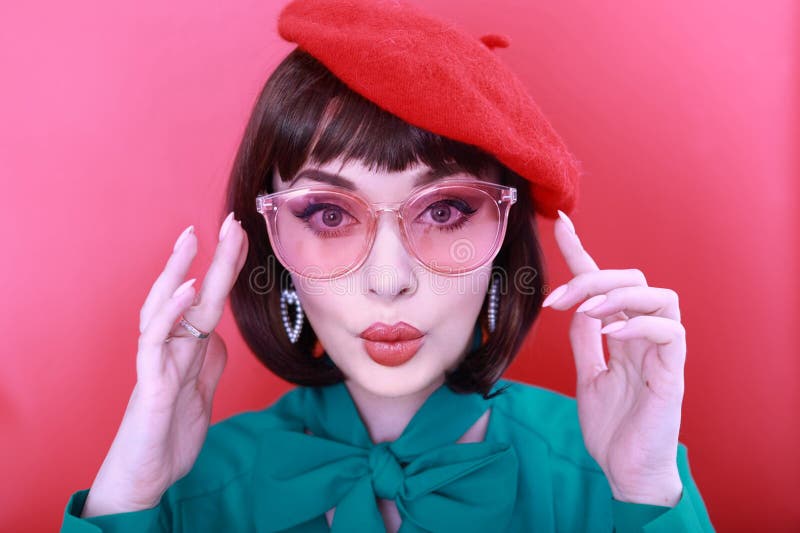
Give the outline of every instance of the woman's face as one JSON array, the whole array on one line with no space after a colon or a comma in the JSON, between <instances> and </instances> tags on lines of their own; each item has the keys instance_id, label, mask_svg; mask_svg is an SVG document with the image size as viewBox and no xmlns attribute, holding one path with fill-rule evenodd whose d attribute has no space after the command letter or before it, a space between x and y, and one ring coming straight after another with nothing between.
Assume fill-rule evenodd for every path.
<instances>
[{"instance_id":1,"label":"woman's face","mask_svg":"<svg viewBox=\"0 0 800 533\"><path fill-rule=\"evenodd\" d=\"M293 274L292 279L306 317L330 357L343 373L349 385L358 387L378 396L393 397L409 395L443 382L445 370L455 369L470 347L476 320L483 304L490 279L491 262L471 273L456 277L432 273L415 260L404 247L397 218L391 213L383 212L379 217L374 245L364 263L357 269L338 279L326 281L310 280ZM351 181L358 193L370 202L400 202L408 197L418 173L430 169L427 165L418 164L401 172L377 172L369 170L359 162L351 162L343 166L338 160L325 165L307 165L300 169L315 168ZM359 336L374 323L394 324L404 322L423 332L421 344L410 360L390 366L370 356L372 344ZM282 181L276 171L273 180L274 191L289 189L289 184ZM301 176L291 187L316 183L310 179ZM497 175L481 179L498 182Z\"/></svg>"}]
</instances>

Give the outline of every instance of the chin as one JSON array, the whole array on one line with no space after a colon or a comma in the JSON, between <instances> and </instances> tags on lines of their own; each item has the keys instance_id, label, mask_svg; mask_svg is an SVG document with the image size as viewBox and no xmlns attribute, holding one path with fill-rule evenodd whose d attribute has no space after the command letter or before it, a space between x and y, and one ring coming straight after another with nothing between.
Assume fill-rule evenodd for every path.
<instances>
[{"instance_id":1,"label":"chin","mask_svg":"<svg viewBox=\"0 0 800 533\"><path fill-rule=\"evenodd\" d=\"M346 372L348 381L377 396L386 397L398 397L416 394L432 386L434 382L444 382L445 367L439 365L431 366L431 361L426 361L424 357L434 355L426 350L422 349L410 360L400 366L384 366L373 361L362 348L359 352L359 363L363 363L357 371Z\"/></svg>"},{"instance_id":2,"label":"chin","mask_svg":"<svg viewBox=\"0 0 800 533\"><path fill-rule=\"evenodd\" d=\"M382 397L395 398L407 396L412 396L426 390L431 386L432 382L436 381L437 377L422 376L418 379L406 379L405 377L395 381L389 380L379 383L370 383L360 385L374 394Z\"/></svg>"}]
</instances>

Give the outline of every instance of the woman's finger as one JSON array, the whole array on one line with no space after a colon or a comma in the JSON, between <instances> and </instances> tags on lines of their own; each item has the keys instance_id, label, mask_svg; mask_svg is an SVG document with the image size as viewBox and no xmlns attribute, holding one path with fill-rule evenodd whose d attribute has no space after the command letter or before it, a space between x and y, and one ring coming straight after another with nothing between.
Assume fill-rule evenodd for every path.
<instances>
[{"instance_id":1,"label":"woman's finger","mask_svg":"<svg viewBox=\"0 0 800 533\"><path fill-rule=\"evenodd\" d=\"M202 396L205 403L209 408L209 413L213 401L213 397L225 367L227 359L227 350L224 342L221 336L213 331L209 337L209 342L206 350L205 359L199 373L197 380L198 386L198 390Z\"/></svg>"},{"instance_id":2,"label":"woman's finger","mask_svg":"<svg viewBox=\"0 0 800 533\"><path fill-rule=\"evenodd\" d=\"M618 340L644 339L656 345L658 356L664 367L674 376L683 376L686 354L685 328L679 321L657 316L641 315L630 319L607 325L605 334ZM615 329L621 325L621 329Z\"/></svg>"},{"instance_id":3,"label":"woman's finger","mask_svg":"<svg viewBox=\"0 0 800 533\"><path fill-rule=\"evenodd\" d=\"M659 316L680 322L680 311L678 295L674 290L664 288L628 286L630 287L618 287L610 290L604 294L599 294L590 298L581 304L576 311L599 319L623 311L629 318L642 315Z\"/></svg>"},{"instance_id":4,"label":"woman's finger","mask_svg":"<svg viewBox=\"0 0 800 533\"><path fill-rule=\"evenodd\" d=\"M210 332L216 327L222 315L226 299L238 275L237 265L245 235L244 231L231 211L224 221L220 229L219 240L214 256L202 284L195 304L184 313L184 317L196 328L202 331Z\"/></svg>"},{"instance_id":5,"label":"woman's finger","mask_svg":"<svg viewBox=\"0 0 800 533\"><path fill-rule=\"evenodd\" d=\"M585 315L575 313L570 324L569 334L576 370L579 385L591 382L597 374L607 369L603 349L602 336L599 332L602 326L601 321ZM559 217L554 226L555 238L562 254L570 270L574 276L600 272L598 265L591 256L584 248L569 217L559 210ZM565 294L570 291L569 283L556 288L544 301L543 306L548 306L560 301ZM557 309L568 309L572 305L564 306L558 305ZM626 319L625 314L621 313L615 319Z\"/></svg>"},{"instance_id":6,"label":"woman's finger","mask_svg":"<svg viewBox=\"0 0 800 533\"><path fill-rule=\"evenodd\" d=\"M598 265L591 256L584 248L574 229L573 225L567 216L559 210L560 219L555 222L554 229L554 235L560 251L573 275L599 270Z\"/></svg>"},{"instance_id":7,"label":"woman's finger","mask_svg":"<svg viewBox=\"0 0 800 533\"><path fill-rule=\"evenodd\" d=\"M599 320L588 316L582 313L575 313L571 322L569 333L576 371L577 382L579 387L591 383L597 375L607 370L603 348L602 337L600 330L602 326Z\"/></svg>"},{"instance_id":8,"label":"woman's finger","mask_svg":"<svg viewBox=\"0 0 800 533\"><path fill-rule=\"evenodd\" d=\"M242 244L240 250L239 256L236 263L235 270L237 272L237 276L243 267L247 257L249 250L249 240L246 231L243 233L243 237ZM239 221L240 227L241 225L241 221Z\"/></svg>"},{"instance_id":9,"label":"woman's finger","mask_svg":"<svg viewBox=\"0 0 800 533\"><path fill-rule=\"evenodd\" d=\"M138 343L137 372L138 379L150 383L154 382L161 370L163 363L160 356L164 342L181 314L191 305L196 292L193 286L196 279L192 278L179 286L161 307L153 314L144 330L140 335Z\"/></svg>"},{"instance_id":10,"label":"woman's finger","mask_svg":"<svg viewBox=\"0 0 800 533\"><path fill-rule=\"evenodd\" d=\"M591 275L606 271L601 271L594 260L583 247L569 218L559 210L560 219L555 222L555 238L571 272L574 276L573 280L554 289L543 303L543 307L551 306L559 310L566 310L582 299L577 296L584 292L583 300L593 295L585 292L591 289L580 285L586 285L588 280L594 279ZM575 331L572 335L586 337L586 342L593 343L595 342L591 337L597 333L590 327L581 331ZM603 325L607 324L606 320L621 320L629 318L621 312L616 315L603 319ZM614 287L613 283L606 282L603 286L608 290ZM606 279L607 274L600 274L600 280ZM589 322L577 321L582 325L589 325ZM619 279L618 283L628 283L623 279ZM594 289L600 291L599 287Z\"/></svg>"},{"instance_id":11,"label":"woman's finger","mask_svg":"<svg viewBox=\"0 0 800 533\"><path fill-rule=\"evenodd\" d=\"M197 239L194 233L194 228L191 224L181 234L176 241L171 254L164 268L152 286L140 311L140 320L139 329L140 333L144 331L150 319L157 309L161 308L163 304L184 280L197 250Z\"/></svg>"},{"instance_id":12,"label":"woman's finger","mask_svg":"<svg viewBox=\"0 0 800 533\"><path fill-rule=\"evenodd\" d=\"M605 269L577 274L567 283L555 289L551 294L556 294L556 290L562 292L551 302L546 301L547 305L559 310L565 310L570 308L574 305L594 296L608 292L619 287L647 287L647 282L643 273L637 269Z\"/></svg>"}]
</instances>

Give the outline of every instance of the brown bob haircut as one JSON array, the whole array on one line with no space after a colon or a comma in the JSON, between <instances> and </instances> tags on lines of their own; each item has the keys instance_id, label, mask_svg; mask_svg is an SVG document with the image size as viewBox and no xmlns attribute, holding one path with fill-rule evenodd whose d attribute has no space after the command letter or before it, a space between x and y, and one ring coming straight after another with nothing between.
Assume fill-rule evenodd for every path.
<instances>
[{"instance_id":1,"label":"brown bob haircut","mask_svg":"<svg viewBox=\"0 0 800 533\"><path fill-rule=\"evenodd\" d=\"M227 188L225 214L233 210L249 237L247 259L230 293L233 315L245 340L258 359L276 375L299 386L322 386L344 381L344 375L327 356L315 358L312 354L317 338L307 320L295 345L289 341L280 314L280 292L289 285L290 275L275 258L262 215L256 211L255 196L272 191L273 169L277 169L283 181L291 180L307 161L322 165L336 159L361 161L366 167L391 172L402 171L419 161L435 169L461 170L480 177L488 171L499 171L501 183L518 188L518 201L510 210L506 238L492 265L492 277L500 277L500 298L496 329L480 347L467 353L458 367L446 375L445 382L454 392L480 392L485 399L512 361L541 308L544 279L542 253L536 233L529 182L474 145L461 143L413 126L352 91L311 55L297 48L280 63L265 84L254 106L235 159ZM485 303L477 320L486 321Z\"/></svg>"}]
</instances>

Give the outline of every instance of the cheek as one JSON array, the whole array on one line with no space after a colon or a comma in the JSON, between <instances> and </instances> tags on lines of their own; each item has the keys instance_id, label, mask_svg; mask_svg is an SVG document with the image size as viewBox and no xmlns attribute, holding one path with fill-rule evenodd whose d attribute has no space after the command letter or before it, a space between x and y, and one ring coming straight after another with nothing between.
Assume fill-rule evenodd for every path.
<instances>
[{"instance_id":1,"label":"cheek","mask_svg":"<svg viewBox=\"0 0 800 533\"><path fill-rule=\"evenodd\" d=\"M483 295L479 294L470 293L466 294L457 294L439 295L435 296L428 302L426 302L427 308L438 310L438 314L445 320L455 320L460 321L474 318L474 315L479 312L483 301Z\"/></svg>"},{"instance_id":2,"label":"cheek","mask_svg":"<svg viewBox=\"0 0 800 533\"><path fill-rule=\"evenodd\" d=\"M427 296L431 299L430 304L438 307L447 306L453 308L457 312L471 310L480 307L486 297L489 284L490 271L480 270L475 274L463 277L445 278L440 276L431 280L431 290Z\"/></svg>"},{"instance_id":3,"label":"cheek","mask_svg":"<svg viewBox=\"0 0 800 533\"><path fill-rule=\"evenodd\" d=\"M317 322L321 324L330 323L332 318L340 317L341 313L337 311L336 298L335 296L323 291L315 292L310 292L299 294L300 299L303 310L309 320Z\"/></svg>"},{"instance_id":4,"label":"cheek","mask_svg":"<svg viewBox=\"0 0 800 533\"><path fill-rule=\"evenodd\" d=\"M426 309L434 312L440 329L451 336L456 335L469 335L473 326L485 302L488 288L488 273L464 278L455 278L448 287L442 289L442 285L424 295L421 309Z\"/></svg>"},{"instance_id":5,"label":"cheek","mask_svg":"<svg viewBox=\"0 0 800 533\"><path fill-rule=\"evenodd\" d=\"M308 322L320 338L329 343L338 343L340 339L348 337L350 329L360 324L358 313L353 312L360 307L354 296L345 288L331 286L328 281L326 285L305 286L301 288L296 285L302 308Z\"/></svg>"}]
</instances>

